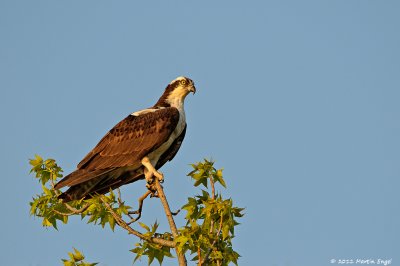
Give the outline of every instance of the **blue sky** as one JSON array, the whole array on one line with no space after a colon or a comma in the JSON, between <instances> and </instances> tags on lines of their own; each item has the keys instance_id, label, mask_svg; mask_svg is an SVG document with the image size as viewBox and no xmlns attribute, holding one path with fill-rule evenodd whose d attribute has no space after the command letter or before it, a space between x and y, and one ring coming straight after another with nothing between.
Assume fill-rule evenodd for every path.
<instances>
[{"instance_id":1,"label":"blue sky","mask_svg":"<svg viewBox=\"0 0 400 266\"><path fill-rule=\"evenodd\" d=\"M143 4L132 1L51 1L1 0L0 6L0 116L2 123L0 134L2 178L0 236L1 263L5 265L57 265L74 246L84 252L89 260L105 265L130 265L134 259L131 250L136 239L120 230L114 232L74 219L58 231L42 228L40 220L29 216L29 200L41 188L29 173L28 159L35 154L55 158L68 174L111 127L131 112L153 105L170 81L180 75L190 76L196 83L197 93L186 100L188 131L182 148L173 162L163 168L166 178L165 188L171 205L177 208L184 204L187 197L197 193L188 177L189 164L206 157L215 159L217 167L223 167L229 189L222 194L233 199L238 206L246 207L246 214L236 232L235 247L242 256L240 265L311 266L331 265L330 259L393 259L393 265L399 264L400 229L399 201L400 147L400 63L400 2L390 0L336 1L168 1ZM146 202L143 221L151 224L156 218L166 230L167 224L157 199ZM124 187L122 194L134 204L145 186L143 182ZM182 226L183 215L176 219ZM164 265L175 265L170 259ZM145 259L137 265L147 265Z\"/></svg>"}]
</instances>

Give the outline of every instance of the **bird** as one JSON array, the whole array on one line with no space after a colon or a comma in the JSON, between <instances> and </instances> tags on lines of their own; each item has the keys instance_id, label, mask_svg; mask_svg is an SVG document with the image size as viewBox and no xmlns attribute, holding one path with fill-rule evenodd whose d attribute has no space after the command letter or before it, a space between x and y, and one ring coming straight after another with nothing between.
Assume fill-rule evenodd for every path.
<instances>
[{"instance_id":1,"label":"bird","mask_svg":"<svg viewBox=\"0 0 400 266\"><path fill-rule=\"evenodd\" d=\"M153 183L156 177L161 183L165 180L162 172L158 171L163 165L174 158L180 148L186 133L187 126L184 105L185 98L190 93L196 94L196 88L193 81L189 78L180 76L169 83L161 96L154 106L130 114L114 126L80 162L75 170L56 183L54 187L57 191L64 187L69 187L66 191L61 193L58 198L65 202L84 199L89 199L99 194L104 194L121 186L143 179L149 184Z\"/></svg>"}]
</instances>

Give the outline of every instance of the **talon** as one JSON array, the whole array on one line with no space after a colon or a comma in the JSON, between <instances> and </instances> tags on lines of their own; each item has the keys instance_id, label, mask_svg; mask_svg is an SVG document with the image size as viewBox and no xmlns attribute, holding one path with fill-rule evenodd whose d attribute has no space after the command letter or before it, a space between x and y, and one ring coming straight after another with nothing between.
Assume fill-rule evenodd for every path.
<instances>
[{"instance_id":1,"label":"talon","mask_svg":"<svg viewBox=\"0 0 400 266\"><path fill-rule=\"evenodd\" d=\"M171 212L172 215L175 216L179 214L181 210L182 209L179 209L175 212Z\"/></svg>"},{"instance_id":2,"label":"talon","mask_svg":"<svg viewBox=\"0 0 400 266\"><path fill-rule=\"evenodd\" d=\"M153 173L149 171L146 169L145 172L145 179L147 183L148 184L152 184L154 181L154 177Z\"/></svg>"},{"instance_id":3,"label":"talon","mask_svg":"<svg viewBox=\"0 0 400 266\"><path fill-rule=\"evenodd\" d=\"M164 176L163 173L158 171L154 169L153 173L152 171L151 174L154 179L154 176L157 177L158 180L161 184L164 180Z\"/></svg>"},{"instance_id":4,"label":"talon","mask_svg":"<svg viewBox=\"0 0 400 266\"><path fill-rule=\"evenodd\" d=\"M163 173L162 173L158 171L155 171L157 172L153 174L157 177L159 182L162 183L164 182L164 177Z\"/></svg>"},{"instance_id":5,"label":"talon","mask_svg":"<svg viewBox=\"0 0 400 266\"><path fill-rule=\"evenodd\" d=\"M150 198L156 197L157 199L159 197L156 191L152 192L152 194L150 196Z\"/></svg>"},{"instance_id":6,"label":"talon","mask_svg":"<svg viewBox=\"0 0 400 266\"><path fill-rule=\"evenodd\" d=\"M147 188L149 192L150 190L150 194L151 198L156 192L156 189L154 185L154 181L152 184L146 184L146 188Z\"/></svg>"}]
</instances>

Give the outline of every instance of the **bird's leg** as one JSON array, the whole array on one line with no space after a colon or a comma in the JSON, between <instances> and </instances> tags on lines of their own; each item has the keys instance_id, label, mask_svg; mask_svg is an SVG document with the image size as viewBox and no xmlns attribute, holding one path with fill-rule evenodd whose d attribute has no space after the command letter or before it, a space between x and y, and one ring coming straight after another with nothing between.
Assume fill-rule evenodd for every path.
<instances>
[{"instance_id":1,"label":"bird's leg","mask_svg":"<svg viewBox=\"0 0 400 266\"><path fill-rule=\"evenodd\" d=\"M152 164L151 163L148 157L144 157L141 161L142 165L145 167L144 170L145 178L148 184L152 184L154 180L153 179L155 175L158 179L161 184L164 180L164 177L162 173L156 170Z\"/></svg>"}]
</instances>

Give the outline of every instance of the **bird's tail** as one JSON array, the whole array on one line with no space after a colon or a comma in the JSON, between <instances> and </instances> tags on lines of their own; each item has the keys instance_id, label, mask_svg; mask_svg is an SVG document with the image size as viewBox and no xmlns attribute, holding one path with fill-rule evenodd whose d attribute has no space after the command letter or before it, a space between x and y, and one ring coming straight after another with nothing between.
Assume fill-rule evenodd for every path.
<instances>
[{"instance_id":1,"label":"bird's tail","mask_svg":"<svg viewBox=\"0 0 400 266\"><path fill-rule=\"evenodd\" d=\"M80 183L71 185L68 190L59 195L58 198L63 200L63 202L67 202L75 200L88 199L93 197L99 194L105 194L114 189L126 184L131 183L144 178L143 172L136 170L126 171L122 173L118 172L114 171L108 171L102 174L98 174L96 177L92 178L87 181Z\"/></svg>"}]
</instances>

